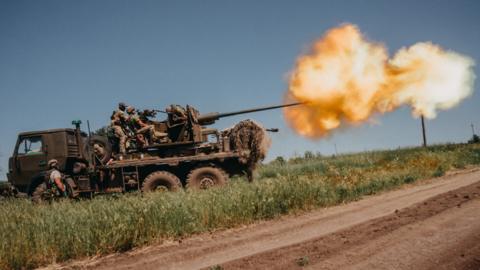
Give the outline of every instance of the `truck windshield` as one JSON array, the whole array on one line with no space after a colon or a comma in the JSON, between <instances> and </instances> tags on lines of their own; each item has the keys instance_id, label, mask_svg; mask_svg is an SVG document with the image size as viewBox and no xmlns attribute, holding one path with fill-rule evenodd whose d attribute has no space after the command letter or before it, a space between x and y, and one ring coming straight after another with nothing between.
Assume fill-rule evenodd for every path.
<instances>
[{"instance_id":1,"label":"truck windshield","mask_svg":"<svg viewBox=\"0 0 480 270\"><path fill-rule=\"evenodd\" d=\"M17 153L19 155L28 155L41 154L42 152L42 141L41 136L36 136L34 137L30 137L22 138L18 148Z\"/></svg>"}]
</instances>

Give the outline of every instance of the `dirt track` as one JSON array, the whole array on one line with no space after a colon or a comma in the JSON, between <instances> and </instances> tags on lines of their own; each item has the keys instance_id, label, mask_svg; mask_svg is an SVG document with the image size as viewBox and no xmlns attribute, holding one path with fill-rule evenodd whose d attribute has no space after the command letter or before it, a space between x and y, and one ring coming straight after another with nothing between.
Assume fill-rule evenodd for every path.
<instances>
[{"instance_id":1,"label":"dirt track","mask_svg":"<svg viewBox=\"0 0 480 270\"><path fill-rule=\"evenodd\" d=\"M480 269L480 170L474 170L458 173L419 185L411 186L395 191L369 197L349 204L323 209L297 216L289 216L236 229L210 234L205 234L180 241L140 249L124 254L117 254L102 258L72 263L66 268L97 269L196 269L219 265L226 269L290 269L299 268L322 269Z\"/></svg>"}]
</instances>

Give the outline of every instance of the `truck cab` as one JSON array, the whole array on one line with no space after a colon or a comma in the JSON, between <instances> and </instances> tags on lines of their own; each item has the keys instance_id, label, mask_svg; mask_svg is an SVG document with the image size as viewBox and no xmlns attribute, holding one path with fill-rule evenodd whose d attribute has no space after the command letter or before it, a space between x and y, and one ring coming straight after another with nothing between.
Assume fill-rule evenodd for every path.
<instances>
[{"instance_id":1,"label":"truck cab","mask_svg":"<svg viewBox=\"0 0 480 270\"><path fill-rule=\"evenodd\" d=\"M48 170L47 163L49 159L58 159L60 170L64 172L71 171L74 162L80 159L82 154L81 143L80 146L74 129L51 129L51 130L24 132L19 134L12 156L9 159L9 167L7 175L8 181L16 188L23 193L31 194L38 185L44 181L44 172ZM81 131L80 137L83 142L87 139L87 135Z\"/></svg>"}]
</instances>

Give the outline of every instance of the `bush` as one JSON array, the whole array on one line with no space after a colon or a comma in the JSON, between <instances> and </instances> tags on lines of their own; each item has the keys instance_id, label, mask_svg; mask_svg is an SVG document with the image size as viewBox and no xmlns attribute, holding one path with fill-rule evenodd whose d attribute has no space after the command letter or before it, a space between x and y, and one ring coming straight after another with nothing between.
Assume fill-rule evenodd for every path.
<instances>
[{"instance_id":1,"label":"bush","mask_svg":"<svg viewBox=\"0 0 480 270\"><path fill-rule=\"evenodd\" d=\"M469 144L480 143L480 137L477 135L475 134L471 137L473 138L468 141Z\"/></svg>"},{"instance_id":2,"label":"bush","mask_svg":"<svg viewBox=\"0 0 480 270\"><path fill-rule=\"evenodd\" d=\"M285 165L286 163L285 159L281 156L277 156L274 162L280 165Z\"/></svg>"},{"instance_id":3,"label":"bush","mask_svg":"<svg viewBox=\"0 0 480 270\"><path fill-rule=\"evenodd\" d=\"M315 158L315 156L312 151L306 151L304 154L304 159L311 159Z\"/></svg>"}]
</instances>

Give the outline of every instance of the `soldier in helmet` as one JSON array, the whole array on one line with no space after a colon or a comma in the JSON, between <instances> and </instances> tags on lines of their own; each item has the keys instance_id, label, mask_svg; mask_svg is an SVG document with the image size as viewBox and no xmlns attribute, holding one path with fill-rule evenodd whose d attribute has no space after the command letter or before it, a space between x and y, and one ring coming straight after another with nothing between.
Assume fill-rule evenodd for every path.
<instances>
[{"instance_id":1,"label":"soldier in helmet","mask_svg":"<svg viewBox=\"0 0 480 270\"><path fill-rule=\"evenodd\" d=\"M60 194L64 196L68 195L67 194L65 185L64 185L62 180L62 176L58 168L58 162L56 159L52 159L48 161L48 165L49 171L47 171L47 173L46 177L48 182L48 186L55 187L58 189Z\"/></svg>"},{"instance_id":2,"label":"soldier in helmet","mask_svg":"<svg viewBox=\"0 0 480 270\"><path fill-rule=\"evenodd\" d=\"M146 134L152 142L156 140L156 136L154 126L152 125L147 124L141 120L140 116L136 113L135 108L131 106L130 105L127 109L129 127L134 131L137 136L137 138L142 145L148 145L149 143L146 138L145 140Z\"/></svg>"},{"instance_id":3,"label":"soldier in helmet","mask_svg":"<svg viewBox=\"0 0 480 270\"><path fill-rule=\"evenodd\" d=\"M127 136L125 132L125 128L127 117L125 113L126 107L127 107L125 103L121 102L118 105L118 110L114 111L111 117L111 123L110 127L111 127L114 133L115 137L119 139L119 151L122 155L126 154L126 146Z\"/></svg>"}]
</instances>

